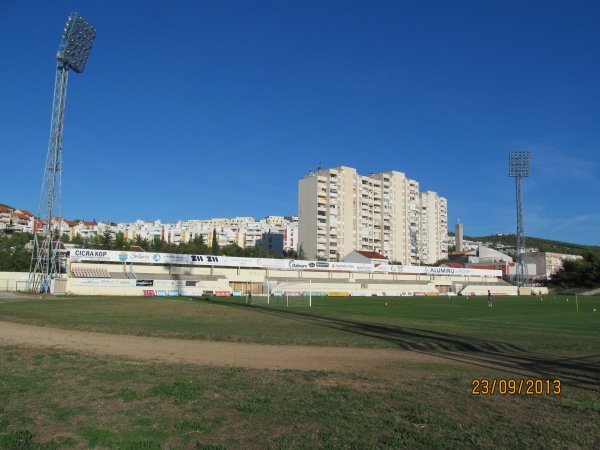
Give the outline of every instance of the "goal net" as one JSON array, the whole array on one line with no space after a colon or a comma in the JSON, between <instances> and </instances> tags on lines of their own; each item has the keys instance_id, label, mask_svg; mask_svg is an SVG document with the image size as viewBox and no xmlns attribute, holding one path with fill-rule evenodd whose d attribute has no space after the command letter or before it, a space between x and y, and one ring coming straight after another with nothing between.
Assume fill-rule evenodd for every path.
<instances>
[{"instance_id":1,"label":"goal net","mask_svg":"<svg viewBox=\"0 0 600 450\"><path fill-rule=\"evenodd\" d=\"M289 296L281 295L279 296L263 294L253 294L251 297L247 296L246 300L247 304L259 306L288 307L310 307L313 299L308 296Z\"/></svg>"}]
</instances>

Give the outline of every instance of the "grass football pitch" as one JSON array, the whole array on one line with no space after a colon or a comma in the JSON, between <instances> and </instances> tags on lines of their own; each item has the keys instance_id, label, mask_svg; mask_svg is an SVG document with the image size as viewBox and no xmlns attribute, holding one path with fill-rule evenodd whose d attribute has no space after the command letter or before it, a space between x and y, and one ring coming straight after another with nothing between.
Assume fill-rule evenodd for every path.
<instances>
[{"instance_id":1,"label":"grass football pitch","mask_svg":"<svg viewBox=\"0 0 600 450\"><path fill-rule=\"evenodd\" d=\"M137 298L110 297L0 298L0 328L6 322L119 335L150 336L184 340L377 349L417 355L384 371L278 370L163 362L71 352L48 347L20 345L0 340L0 449L9 448L502 448L598 448L600 415L600 297L550 296L521 297L497 296L491 309L483 297L388 297L312 298L312 308L305 299L290 299L290 305L271 296L269 304L249 305L244 298Z\"/></svg>"}]
</instances>

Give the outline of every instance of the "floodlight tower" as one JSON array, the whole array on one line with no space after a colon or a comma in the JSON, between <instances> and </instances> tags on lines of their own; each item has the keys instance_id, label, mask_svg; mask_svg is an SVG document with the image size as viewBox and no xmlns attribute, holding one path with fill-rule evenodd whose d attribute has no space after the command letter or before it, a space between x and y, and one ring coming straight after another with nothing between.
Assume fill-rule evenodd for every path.
<instances>
[{"instance_id":1,"label":"floodlight tower","mask_svg":"<svg viewBox=\"0 0 600 450\"><path fill-rule=\"evenodd\" d=\"M526 280L528 276L526 263L522 259L522 250L525 251L525 239L523 223L521 187L521 177L529 177L530 169L530 152L511 152L509 158L509 177L514 177L516 181L517 220L517 263L516 282L519 294L521 287Z\"/></svg>"},{"instance_id":2,"label":"floodlight tower","mask_svg":"<svg viewBox=\"0 0 600 450\"><path fill-rule=\"evenodd\" d=\"M38 219L42 228L39 234L36 220L34 227L34 242L28 284L28 290L40 292L49 292L51 280L59 273L59 251L61 232L60 218L61 206L62 164L62 137L69 68L79 74L83 72L96 32L95 28L88 23L79 13L71 13L65 27L57 54L57 63L50 135L38 212Z\"/></svg>"}]
</instances>

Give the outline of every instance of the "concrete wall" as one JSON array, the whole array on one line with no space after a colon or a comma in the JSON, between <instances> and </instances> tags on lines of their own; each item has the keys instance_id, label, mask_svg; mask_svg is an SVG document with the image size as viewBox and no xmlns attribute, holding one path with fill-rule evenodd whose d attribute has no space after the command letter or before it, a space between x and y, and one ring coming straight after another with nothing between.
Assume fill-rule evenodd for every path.
<instances>
[{"instance_id":1,"label":"concrete wall","mask_svg":"<svg viewBox=\"0 0 600 450\"><path fill-rule=\"evenodd\" d=\"M26 284L29 274L26 272L0 272L0 292L11 292L21 290L23 291L26 290Z\"/></svg>"}]
</instances>

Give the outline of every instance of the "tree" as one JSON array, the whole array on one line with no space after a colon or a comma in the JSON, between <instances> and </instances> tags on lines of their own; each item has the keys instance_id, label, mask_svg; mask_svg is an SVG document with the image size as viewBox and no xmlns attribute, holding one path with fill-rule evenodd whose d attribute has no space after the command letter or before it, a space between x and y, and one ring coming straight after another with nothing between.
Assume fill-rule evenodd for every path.
<instances>
[{"instance_id":1,"label":"tree","mask_svg":"<svg viewBox=\"0 0 600 450\"><path fill-rule=\"evenodd\" d=\"M140 247L145 250L150 248L150 243L147 238L143 238L139 235L137 235L135 236L134 245Z\"/></svg>"},{"instance_id":2,"label":"tree","mask_svg":"<svg viewBox=\"0 0 600 450\"><path fill-rule=\"evenodd\" d=\"M161 252L165 243L165 242L162 238L158 236L154 236L152 241L149 243L149 247L150 251L155 252Z\"/></svg>"},{"instance_id":3,"label":"tree","mask_svg":"<svg viewBox=\"0 0 600 450\"><path fill-rule=\"evenodd\" d=\"M204 254L208 253L208 247L205 242L202 234L196 234L193 238L188 245L188 250L190 254Z\"/></svg>"},{"instance_id":4,"label":"tree","mask_svg":"<svg viewBox=\"0 0 600 450\"><path fill-rule=\"evenodd\" d=\"M0 271L23 272L29 271L31 260L31 251L26 248L33 238L33 234L26 232L22 233L15 233L9 236L0 235Z\"/></svg>"},{"instance_id":5,"label":"tree","mask_svg":"<svg viewBox=\"0 0 600 450\"><path fill-rule=\"evenodd\" d=\"M250 247L246 247L244 250L244 256L248 257L257 258L263 258L267 257L267 253L265 249L262 245L257 245L259 246Z\"/></svg>"},{"instance_id":6,"label":"tree","mask_svg":"<svg viewBox=\"0 0 600 450\"><path fill-rule=\"evenodd\" d=\"M114 240L114 248L117 250L127 249L130 247L129 246L125 237L124 232L120 231L116 233Z\"/></svg>"},{"instance_id":7,"label":"tree","mask_svg":"<svg viewBox=\"0 0 600 450\"><path fill-rule=\"evenodd\" d=\"M85 242L83 236L79 234L77 234L71 239L71 243L75 245L83 245Z\"/></svg>"},{"instance_id":8,"label":"tree","mask_svg":"<svg viewBox=\"0 0 600 450\"><path fill-rule=\"evenodd\" d=\"M211 251L213 255L219 255L220 253L220 248L218 242L216 229L213 229L212 242Z\"/></svg>"},{"instance_id":9,"label":"tree","mask_svg":"<svg viewBox=\"0 0 600 450\"><path fill-rule=\"evenodd\" d=\"M110 229L107 227L104 231L101 237L99 244L101 249L110 249L114 241L114 237Z\"/></svg>"},{"instance_id":10,"label":"tree","mask_svg":"<svg viewBox=\"0 0 600 450\"><path fill-rule=\"evenodd\" d=\"M306 257L302 244L300 244L297 254L297 258L301 260L305 260L306 258Z\"/></svg>"},{"instance_id":11,"label":"tree","mask_svg":"<svg viewBox=\"0 0 600 450\"><path fill-rule=\"evenodd\" d=\"M222 254L226 256L243 257L244 255L244 249L242 248L237 244L231 244L224 246L221 250Z\"/></svg>"},{"instance_id":12,"label":"tree","mask_svg":"<svg viewBox=\"0 0 600 450\"><path fill-rule=\"evenodd\" d=\"M561 268L550 276L548 283L551 286L562 288L568 288L579 287L592 288L600 285L600 255L596 252L586 251L583 256L583 260L565 260Z\"/></svg>"},{"instance_id":13,"label":"tree","mask_svg":"<svg viewBox=\"0 0 600 450\"><path fill-rule=\"evenodd\" d=\"M441 259L437 261L434 263L433 264L434 267L438 267L442 265L443 264L450 262L450 260L446 258L445 259Z\"/></svg>"}]
</instances>

